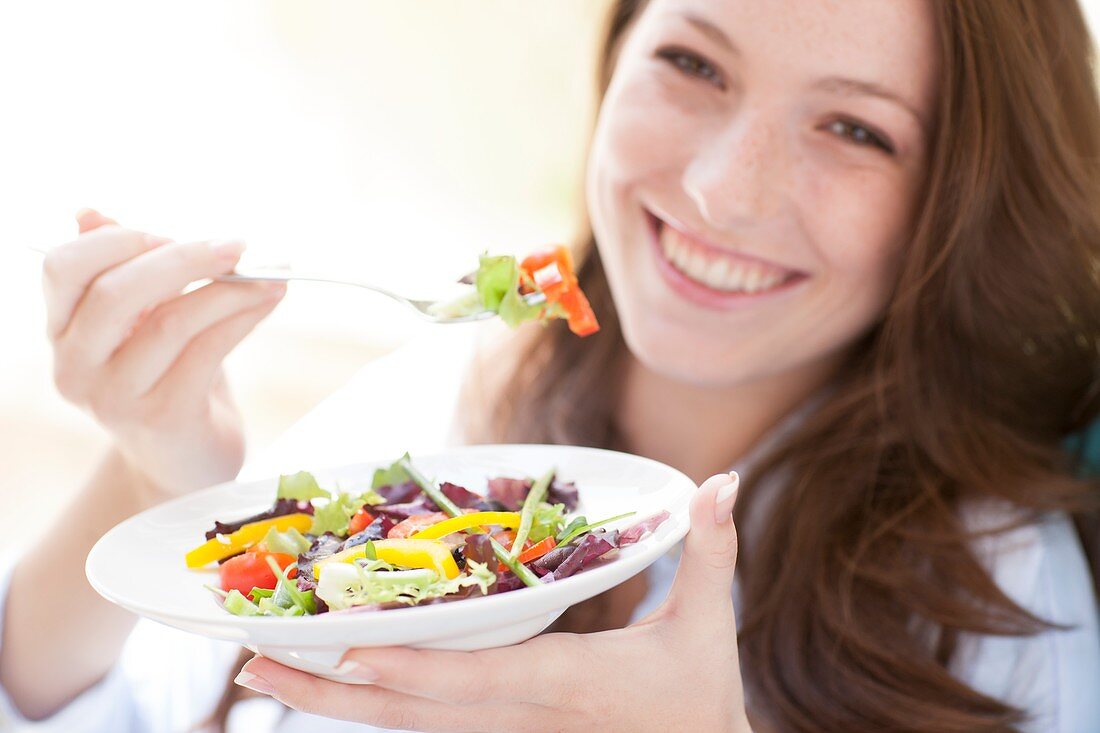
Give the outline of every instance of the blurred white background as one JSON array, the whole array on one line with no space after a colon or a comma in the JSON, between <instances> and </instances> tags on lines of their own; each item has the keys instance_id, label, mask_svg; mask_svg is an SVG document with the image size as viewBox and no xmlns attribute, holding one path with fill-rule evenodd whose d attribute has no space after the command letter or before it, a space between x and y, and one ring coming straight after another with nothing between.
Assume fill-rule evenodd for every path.
<instances>
[{"instance_id":1,"label":"blurred white background","mask_svg":"<svg viewBox=\"0 0 1100 733\"><path fill-rule=\"evenodd\" d=\"M592 117L594 58L607 3L602 0L328 0L309 2L190 2L4 3L0 16L0 266L6 277L0 292L0 336L6 352L0 359L0 497L7 517L25 517L0 534L0 546L15 545L35 532L62 505L102 452L104 439L89 418L62 402L52 387L39 283L41 259L26 246L49 247L75 236L74 212L91 206L131 227L182 239L243 238L255 263L290 261L297 267L362 277L410 294L433 295L476 266L480 251L517 252L572 237L578 226L584 148ZM257 451L372 358L433 327L374 295L353 290L299 284L270 319L234 354L228 367L247 421L251 450Z\"/></svg>"},{"instance_id":2,"label":"blurred white background","mask_svg":"<svg viewBox=\"0 0 1100 733\"><path fill-rule=\"evenodd\" d=\"M594 60L608 0L350 0L136 2L33 2L0 4L0 210L0 337L6 348L0 362L0 497L8 518L0 547L20 544L60 507L95 461L105 441L88 418L63 403L53 392L39 285L39 259L26 246L51 246L74 237L73 213L90 205L130 226L179 239L241 237L250 244L249 259L358 276L416 294L430 295L475 265L479 251L515 252L573 237L579 226L583 154L593 115ZM229 367L255 452L370 360L430 328L397 307L365 293L306 285L293 288L279 310L232 356ZM1100 0L1083 0L1094 22L1100 14Z\"/></svg>"}]
</instances>

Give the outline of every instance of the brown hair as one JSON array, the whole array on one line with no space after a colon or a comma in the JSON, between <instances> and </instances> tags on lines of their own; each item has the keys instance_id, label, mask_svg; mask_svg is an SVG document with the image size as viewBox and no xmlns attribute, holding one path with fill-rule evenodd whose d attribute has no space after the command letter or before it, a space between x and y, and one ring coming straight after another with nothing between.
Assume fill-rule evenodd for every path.
<instances>
[{"instance_id":1,"label":"brown hair","mask_svg":"<svg viewBox=\"0 0 1100 733\"><path fill-rule=\"evenodd\" d=\"M1088 29L1076 0L939 0L931 3L939 30L942 81L929 169L896 291L878 326L857 345L826 400L747 480L737 515L750 511L763 478L781 473L784 487L761 534L743 546L738 568L744 603L739 644L754 716L781 731L1010 731L1024 720L1024 712L969 688L947 671L959 632L1019 636L1052 628L1005 597L971 549L976 536L959 517L962 507L986 501L1018 510L1018 525L1051 510L1064 510L1094 535L1100 498L1096 484L1076 479L1061 440L1096 417L1100 409L1100 119ZM595 336L578 340L560 323L517 334L504 349L515 356L485 362L503 375L474 370L466 387L468 438L480 442L546 442L622 448L615 425L617 368L626 349L599 254L590 237L578 249L579 275L604 328ZM603 47L601 85L605 91L619 46L645 0L616 0ZM608 626L608 598L570 609L557 627L585 631Z\"/></svg>"}]
</instances>

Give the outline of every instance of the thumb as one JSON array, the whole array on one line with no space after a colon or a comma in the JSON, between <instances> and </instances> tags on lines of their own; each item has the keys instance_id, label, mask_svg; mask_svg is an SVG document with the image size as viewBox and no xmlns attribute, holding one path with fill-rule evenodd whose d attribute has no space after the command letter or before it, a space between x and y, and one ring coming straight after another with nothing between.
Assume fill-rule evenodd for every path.
<instances>
[{"instance_id":1,"label":"thumb","mask_svg":"<svg viewBox=\"0 0 1100 733\"><path fill-rule=\"evenodd\" d=\"M105 225L116 225L119 223L93 209L87 208L83 208L76 213L75 217L79 227L79 233L84 233Z\"/></svg>"},{"instance_id":2,"label":"thumb","mask_svg":"<svg viewBox=\"0 0 1100 733\"><path fill-rule=\"evenodd\" d=\"M730 603L737 556L737 534L732 518L732 512L738 495L739 475L735 472L713 476L704 481L693 498L690 507L691 528L685 540L678 569L668 600L680 608L702 604L708 607L724 608ZM726 603L716 606L715 599L722 599Z\"/></svg>"}]
</instances>

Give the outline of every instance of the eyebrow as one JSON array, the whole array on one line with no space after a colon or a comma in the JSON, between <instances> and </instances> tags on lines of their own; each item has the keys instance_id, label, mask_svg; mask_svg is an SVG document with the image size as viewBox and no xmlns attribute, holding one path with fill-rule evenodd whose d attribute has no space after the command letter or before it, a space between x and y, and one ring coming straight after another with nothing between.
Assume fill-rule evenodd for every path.
<instances>
[{"instance_id":1,"label":"eyebrow","mask_svg":"<svg viewBox=\"0 0 1100 733\"><path fill-rule=\"evenodd\" d=\"M689 13L683 13L682 17L695 28L732 53L739 56L741 55L741 51L725 33L722 29L702 17Z\"/></svg>"},{"instance_id":2,"label":"eyebrow","mask_svg":"<svg viewBox=\"0 0 1100 733\"><path fill-rule=\"evenodd\" d=\"M815 82L814 87L823 90L842 94L871 96L895 103L907 111L915 118L922 128L927 129L927 122L922 114L909 102L894 92L876 83L872 82L842 77L828 77Z\"/></svg>"},{"instance_id":3,"label":"eyebrow","mask_svg":"<svg viewBox=\"0 0 1100 733\"><path fill-rule=\"evenodd\" d=\"M814 88L841 94L871 96L895 103L911 114L924 130L928 128L927 122L917 108L894 92L874 82L835 76L821 79L814 83ZM681 13L684 19L699 31L735 56L742 56L741 50L722 29L704 18L691 13Z\"/></svg>"}]
</instances>

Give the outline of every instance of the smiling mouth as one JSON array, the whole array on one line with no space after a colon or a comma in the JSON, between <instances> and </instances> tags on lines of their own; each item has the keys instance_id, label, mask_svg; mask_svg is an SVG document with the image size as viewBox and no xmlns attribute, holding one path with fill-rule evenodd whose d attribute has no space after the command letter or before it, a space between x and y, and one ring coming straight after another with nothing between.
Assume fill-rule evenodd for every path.
<instances>
[{"instance_id":1,"label":"smiling mouth","mask_svg":"<svg viewBox=\"0 0 1100 733\"><path fill-rule=\"evenodd\" d=\"M743 255L703 242L647 210L646 214L656 240L657 248L667 268L697 286L716 294L740 296L756 296L784 289L808 277L806 273L786 268L754 257Z\"/></svg>"}]
</instances>

